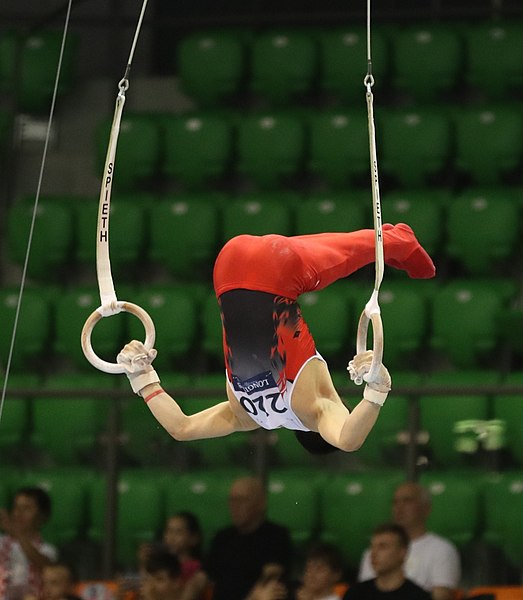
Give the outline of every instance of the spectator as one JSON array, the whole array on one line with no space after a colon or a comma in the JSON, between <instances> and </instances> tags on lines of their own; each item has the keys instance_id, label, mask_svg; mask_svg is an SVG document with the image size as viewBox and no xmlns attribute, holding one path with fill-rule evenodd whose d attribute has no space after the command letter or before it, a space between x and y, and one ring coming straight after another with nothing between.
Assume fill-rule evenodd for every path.
<instances>
[{"instance_id":1,"label":"spectator","mask_svg":"<svg viewBox=\"0 0 523 600\"><path fill-rule=\"evenodd\" d=\"M42 594L39 600L80 600L75 591L76 578L73 571L70 566L64 563L57 563L44 566L42 570Z\"/></svg>"},{"instance_id":2,"label":"spectator","mask_svg":"<svg viewBox=\"0 0 523 600\"><path fill-rule=\"evenodd\" d=\"M296 600L340 600L340 598L335 592L335 586L342 580L344 568L343 558L340 551L337 546L330 544L319 544L310 549L306 557L302 583L297 589L296 594Z\"/></svg>"},{"instance_id":3,"label":"spectator","mask_svg":"<svg viewBox=\"0 0 523 600\"><path fill-rule=\"evenodd\" d=\"M290 535L285 527L268 521L266 517L266 506L267 502L265 489L261 480L251 477L237 479L230 488L229 503L232 525L219 531L212 541L206 565L207 571L214 584L213 600L245 600L257 582L287 577L292 560Z\"/></svg>"},{"instance_id":4,"label":"spectator","mask_svg":"<svg viewBox=\"0 0 523 600\"><path fill-rule=\"evenodd\" d=\"M404 570L404 566L409 546L409 538L406 532L399 524L386 524L377 527L372 535L370 549L370 560L375 574L374 578L350 586L344 596L343 600L377 600L381 598L389 600L430 600L431 594L406 577Z\"/></svg>"},{"instance_id":5,"label":"spectator","mask_svg":"<svg viewBox=\"0 0 523 600\"><path fill-rule=\"evenodd\" d=\"M179 559L169 551L160 551L151 552L145 563L141 586L141 600L182 600L183 584L181 573L181 565Z\"/></svg>"},{"instance_id":6,"label":"spectator","mask_svg":"<svg viewBox=\"0 0 523 600\"><path fill-rule=\"evenodd\" d=\"M139 574L123 576L119 581L120 595L121 600L135 600L138 596L137 591L148 559L153 552L164 550L176 555L180 562L181 572L181 578L183 583L182 600L197 600L203 596L208 584L208 578L202 567L201 557L202 533L199 520L193 513L186 511L181 511L169 517L165 524L162 540L159 544L151 543L145 543L140 546L138 553Z\"/></svg>"},{"instance_id":7,"label":"spectator","mask_svg":"<svg viewBox=\"0 0 523 600\"><path fill-rule=\"evenodd\" d=\"M8 598L12 600L17 600L27 595L40 596L42 588L42 581L41 576L43 567L55 561L57 557L56 549L42 540L40 530L44 523L49 519L51 512L51 501L49 495L42 489L35 487L25 487L19 489L15 494L9 512L0 508L0 529L5 532L0 537L0 598Z\"/></svg>"},{"instance_id":8,"label":"spectator","mask_svg":"<svg viewBox=\"0 0 523 600\"><path fill-rule=\"evenodd\" d=\"M426 522L431 510L431 500L429 492L418 483L408 482L402 484L396 489L393 500L393 521L404 528L410 540L410 544L405 568L407 577L432 594L432 600L450 600L458 587L461 575L460 557L456 548L451 542L433 532L427 531ZM358 580L363 581L376 576L371 563L368 549L363 555Z\"/></svg>"}]
</instances>

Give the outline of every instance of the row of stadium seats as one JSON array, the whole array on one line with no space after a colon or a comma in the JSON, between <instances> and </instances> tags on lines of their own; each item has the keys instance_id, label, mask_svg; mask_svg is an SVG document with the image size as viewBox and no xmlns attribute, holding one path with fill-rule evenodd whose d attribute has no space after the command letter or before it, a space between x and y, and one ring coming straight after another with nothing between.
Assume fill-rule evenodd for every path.
<instances>
[{"instance_id":1,"label":"row of stadium seats","mask_svg":"<svg viewBox=\"0 0 523 600\"><path fill-rule=\"evenodd\" d=\"M313 193L305 196L284 191L246 194L240 197L212 192L158 196L143 194L115 194L111 206L110 250L113 268L123 282L135 282L145 278L143 265L156 266L178 280L209 282L213 262L222 244L236 235L247 233L258 235L273 233L296 235L333 231L350 231L370 227L372 223L370 191ZM384 222L406 222L413 228L419 240L438 263L451 263L453 274L493 275L508 274L519 249L523 195L522 188L470 188L456 195L444 190L421 189L382 194L382 213ZM54 281L64 275L64 269L86 267L94 271L96 229L98 202L93 199L66 196L56 197L41 197L36 217L28 274L36 280ZM34 207L30 197L14 203L9 212L7 223L7 258L14 264L24 264Z\"/></svg>"},{"instance_id":2,"label":"row of stadium seats","mask_svg":"<svg viewBox=\"0 0 523 600\"><path fill-rule=\"evenodd\" d=\"M359 110L344 108L333 110L310 110L296 107L277 111L272 110L238 114L211 110L178 114L128 113L123 117L118 145L114 184L119 189L126 189L162 177L190 188L209 186L213 182L229 178L246 179L262 188L278 187L305 173L335 188L368 182L369 162L368 122L364 106ZM377 142L381 174L391 180L391 184L413 187L441 178L453 182L452 178L482 185L505 181L520 166L523 155L523 118L519 107L506 102L466 108L455 104L432 107L381 109L375 112ZM97 172L102 174L112 120L106 117L100 123L95 136Z\"/></svg>"},{"instance_id":3,"label":"row of stadium seats","mask_svg":"<svg viewBox=\"0 0 523 600\"><path fill-rule=\"evenodd\" d=\"M380 302L387 337L385 360L390 367L403 366L407 361L410 368L425 369L439 356L448 364L461 368L480 366L501 368L501 354L496 361L496 353L503 345L510 344L517 355L521 352L521 345L504 326L505 320L521 314L521 308L511 308L510 301L514 297L516 282L509 279L460 280L439 285L432 282L401 282L385 281L381 287ZM143 289L121 288L118 297L138 304L148 311L156 325L158 357L156 364L163 368L196 365L203 356L220 360L222 349L221 324L218 306L213 291L207 287L175 285L152 286ZM76 287L70 290L36 287L25 287L17 330L17 346L12 365L15 370L24 370L29 360L35 366L45 364L54 357L78 368L90 367L83 356L79 343L81 330L87 318L101 303L96 287ZM300 297L300 305L321 352L331 360L345 358L352 351L359 314L369 299L372 286L341 281L320 292L307 293ZM143 328L139 321L126 313L111 318L103 319L93 332L93 344L100 356L112 361L127 340L143 338ZM5 289L0 292L0 304L3 316L0 326L0 356L2 362L6 362L19 293L15 290Z\"/></svg>"},{"instance_id":4,"label":"row of stadium seats","mask_svg":"<svg viewBox=\"0 0 523 600\"><path fill-rule=\"evenodd\" d=\"M389 520L393 490L404 478L402 471L369 471L362 473L327 474L324 470L310 468L296 471L275 471L270 473L268 483L268 513L270 518L289 527L294 542L299 546L314 536L339 544L349 565L356 567L372 530L378 523ZM178 475L166 470L128 470L121 473L118 483L117 554L120 565L134 566L138 544L155 538L168 515L179 510L190 510L200 517L207 545L215 532L229 523L227 495L232 480L245 472L234 468L223 470ZM499 475L472 474L455 471L426 473L420 480L431 492L433 507L428 527L451 539L462 549L478 538L500 547L515 564L523 562L523 533L520 515L523 508L523 472L512 472ZM53 517L44 530L44 538L61 545L80 536L86 536L99 543L104 539L104 518L105 484L103 477L90 470L70 469L21 472L3 470L0 482L0 503L19 485L28 483L42 485L49 491L53 502Z\"/></svg>"},{"instance_id":5,"label":"row of stadium seats","mask_svg":"<svg viewBox=\"0 0 523 600\"><path fill-rule=\"evenodd\" d=\"M51 374L43 380L38 376L13 373L10 377L0 432L0 449L5 464L93 465L100 457L99 449L105 446L112 391L125 399L120 408L120 445L124 464L148 465L173 463L181 468L213 468L236 464L253 467L257 434L240 434L224 439L177 443L161 428L142 403L133 396L124 377L115 377L92 373ZM523 465L523 441L520 434L520 424L523 417L522 393L511 393L523 387L523 375L521 371L504 376L493 370L468 370L435 373L427 376L393 369L394 392L357 457L365 465L401 466L405 462L411 411L416 405L419 409L418 453L433 465L447 468L459 465L472 468L489 464L504 468ZM174 395L188 415L225 400L225 381L223 373L196 375L159 368L163 386ZM285 467L310 465L314 461L296 442L291 431L281 430L267 435L267 459L271 465ZM349 405L355 405L361 399L361 389L352 384L342 368L332 370L334 383Z\"/></svg>"},{"instance_id":6,"label":"row of stadium seats","mask_svg":"<svg viewBox=\"0 0 523 600\"><path fill-rule=\"evenodd\" d=\"M179 42L176 49L178 74L186 92L203 105L223 103L243 87L256 97L261 97L273 103L295 102L297 96L315 91L336 96L344 101L351 101L364 95L363 81L367 68L367 41L365 28L358 26L340 26L329 28L274 28L258 31L244 30L216 30L191 33ZM399 91L419 99L436 99L441 93L469 87L495 97L501 97L523 87L523 24L517 21L505 22L500 21L474 22L426 23L400 26L395 24L374 26L372 33L372 68L379 92Z\"/></svg>"}]
</instances>

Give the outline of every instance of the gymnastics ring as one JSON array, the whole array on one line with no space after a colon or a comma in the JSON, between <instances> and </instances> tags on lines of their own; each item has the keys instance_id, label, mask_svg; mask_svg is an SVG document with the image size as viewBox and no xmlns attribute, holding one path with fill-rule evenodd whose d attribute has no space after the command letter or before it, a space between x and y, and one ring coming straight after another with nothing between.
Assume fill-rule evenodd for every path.
<instances>
[{"instance_id":1,"label":"gymnastics ring","mask_svg":"<svg viewBox=\"0 0 523 600\"><path fill-rule=\"evenodd\" d=\"M102 307L100 307L91 314L86 321L82 330L81 337L81 343L84 354L88 361L96 368L104 372L114 374L126 373L125 367L117 363L111 363L103 360L98 357L92 348L91 337L92 332L96 324L105 316L111 316L103 314ZM153 321L147 312L137 305L129 302L119 301L117 304L119 311L129 312L138 318L144 326L146 335L144 343L145 348L149 351L153 348L155 341L155 329Z\"/></svg>"},{"instance_id":2,"label":"gymnastics ring","mask_svg":"<svg viewBox=\"0 0 523 600\"><path fill-rule=\"evenodd\" d=\"M373 336L373 357L370 369L367 375L367 380L374 380L378 373L382 364L383 356L384 344L383 327L378 305L373 303L372 297L368 304L362 312L359 322L358 327L356 345L356 352L359 354L367 351L367 336L369 323L372 322ZM361 385L364 380L362 377L354 380L357 385Z\"/></svg>"}]
</instances>

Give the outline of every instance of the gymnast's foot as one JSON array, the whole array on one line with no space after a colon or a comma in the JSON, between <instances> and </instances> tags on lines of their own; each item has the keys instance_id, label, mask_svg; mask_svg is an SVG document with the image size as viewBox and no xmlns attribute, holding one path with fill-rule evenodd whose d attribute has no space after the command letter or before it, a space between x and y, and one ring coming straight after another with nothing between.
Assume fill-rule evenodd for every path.
<instances>
[{"instance_id":1,"label":"gymnast's foot","mask_svg":"<svg viewBox=\"0 0 523 600\"><path fill-rule=\"evenodd\" d=\"M417 240L413 231L407 224L400 223L396 225L386 224L383 225L384 239L384 253L385 263L395 268L405 270L411 278L418 278L423 279L435 277L435 267L433 261Z\"/></svg>"}]
</instances>

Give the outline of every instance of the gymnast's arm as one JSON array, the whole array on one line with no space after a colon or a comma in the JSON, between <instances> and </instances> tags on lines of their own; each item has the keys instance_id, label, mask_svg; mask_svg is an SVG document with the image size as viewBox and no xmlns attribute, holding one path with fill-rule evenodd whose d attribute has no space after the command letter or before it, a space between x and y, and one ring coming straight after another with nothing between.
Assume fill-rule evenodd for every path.
<instances>
[{"instance_id":1,"label":"gymnast's arm","mask_svg":"<svg viewBox=\"0 0 523 600\"><path fill-rule=\"evenodd\" d=\"M226 401L192 415L184 414L177 402L160 386L159 377L151 365L156 355L156 350L147 351L141 342L134 341L125 346L116 361L124 367L134 392L143 397L154 416L169 434L176 439L182 441L222 437L237 431L245 431L258 428L257 424L248 417L234 412L230 403Z\"/></svg>"}]
</instances>

